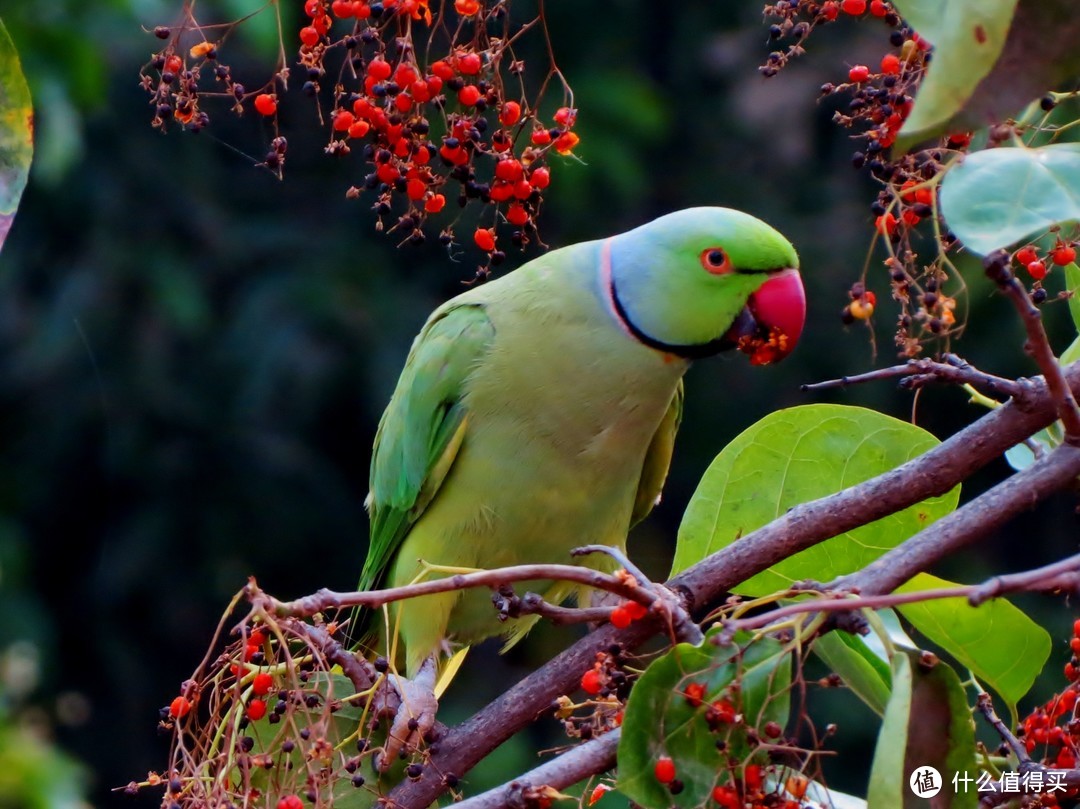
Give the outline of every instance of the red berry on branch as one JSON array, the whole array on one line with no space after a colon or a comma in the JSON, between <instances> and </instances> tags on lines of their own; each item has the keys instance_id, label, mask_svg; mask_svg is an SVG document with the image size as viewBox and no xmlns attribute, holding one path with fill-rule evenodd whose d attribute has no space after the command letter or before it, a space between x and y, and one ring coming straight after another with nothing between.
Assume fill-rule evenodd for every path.
<instances>
[{"instance_id":1,"label":"red berry on branch","mask_svg":"<svg viewBox=\"0 0 1080 809\"><path fill-rule=\"evenodd\" d=\"M392 74L392 69L389 63L381 57L377 56L369 62L366 71L367 75L379 82L389 79Z\"/></svg>"},{"instance_id":2,"label":"red berry on branch","mask_svg":"<svg viewBox=\"0 0 1080 809\"><path fill-rule=\"evenodd\" d=\"M265 700L259 699L254 699L249 702L246 711L246 716L252 721L259 721L266 715L267 709L267 704Z\"/></svg>"},{"instance_id":3,"label":"red berry on branch","mask_svg":"<svg viewBox=\"0 0 1080 809\"><path fill-rule=\"evenodd\" d=\"M632 623L632 619L622 606L618 606L613 609L609 617L610 623L618 629L625 629Z\"/></svg>"},{"instance_id":4,"label":"red berry on branch","mask_svg":"<svg viewBox=\"0 0 1080 809\"><path fill-rule=\"evenodd\" d=\"M532 188L539 190L546 189L550 183L550 170L545 167L541 166L532 170L529 176L529 182Z\"/></svg>"},{"instance_id":5,"label":"red berry on branch","mask_svg":"<svg viewBox=\"0 0 1080 809\"><path fill-rule=\"evenodd\" d=\"M685 689L685 697L689 705L696 708L702 704L702 699L705 693L706 689L704 684L697 682L690 682Z\"/></svg>"},{"instance_id":6,"label":"red berry on branch","mask_svg":"<svg viewBox=\"0 0 1080 809\"><path fill-rule=\"evenodd\" d=\"M364 138L370 129L370 124L365 121L354 121L348 129L348 134L350 138Z\"/></svg>"},{"instance_id":7,"label":"red berry on branch","mask_svg":"<svg viewBox=\"0 0 1080 809\"><path fill-rule=\"evenodd\" d=\"M169 710L169 715L175 719L181 718L189 713L192 707L191 701L184 696L178 696L170 703Z\"/></svg>"},{"instance_id":8,"label":"red berry on branch","mask_svg":"<svg viewBox=\"0 0 1080 809\"><path fill-rule=\"evenodd\" d=\"M868 67L864 65L854 65L849 71L848 77L850 82L858 83L866 81L869 78L870 72Z\"/></svg>"},{"instance_id":9,"label":"red berry on branch","mask_svg":"<svg viewBox=\"0 0 1080 809\"><path fill-rule=\"evenodd\" d=\"M1043 280L1046 276L1048 271L1044 262L1040 260L1029 262L1026 266L1027 271L1034 280Z\"/></svg>"},{"instance_id":10,"label":"red berry on branch","mask_svg":"<svg viewBox=\"0 0 1080 809\"><path fill-rule=\"evenodd\" d=\"M354 122L354 114L346 110L338 110L333 118L333 130L340 132L347 132Z\"/></svg>"},{"instance_id":11,"label":"red berry on branch","mask_svg":"<svg viewBox=\"0 0 1080 809\"><path fill-rule=\"evenodd\" d=\"M569 107L561 107L555 112L554 119L559 126L566 128L572 128L576 120L577 110Z\"/></svg>"},{"instance_id":12,"label":"red berry on branch","mask_svg":"<svg viewBox=\"0 0 1080 809\"><path fill-rule=\"evenodd\" d=\"M304 46L310 48L315 46L320 41L320 35L317 29L312 26L306 26L300 29L299 37Z\"/></svg>"},{"instance_id":13,"label":"red berry on branch","mask_svg":"<svg viewBox=\"0 0 1080 809\"><path fill-rule=\"evenodd\" d=\"M676 774L676 769L673 760L668 756L660 756L654 767L654 777L662 784L668 784L675 780Z\"/></svg>"},{"instance_id":14,"label":"red berry on branch","mask_svg":"<svg viewBox=\"0 0 1080 809\"><path fill-rule=\"evenodd\" d=\"M495 249L496 239L493 229L477 228L474 234L474 242L480 249L486 252L491 252Z\"/></svg>"},{"instance_id":15,"label":"red berry on branch","mask_svg":"<svg viewBox=\"0 0 1080 809\"><path fill-rule=\"evenodd\" d=\"M268 117L274 115L277 110L277 102L273 95L264 93L257 95L254 101L254 105L257 112L264 116Z\"/></svg>"},{"instance_id":16,"label":"red berry on branch","mask_svg":"<svg viewBox=\"0 0 1080 809\"><path fill-rule=\"evenodd\" d=\"M309 17L313 18L319 16L323 13L323 8L321 0L306 0L304 7L305 14Z\"/></svg>"},{"instance_id":17,"label":"red berry on branch","mask_svg":"<svg viewBox=\"0 0 1080 809\"><path fill-rule=\"evenodd\" d=\"M1015 252L1014 257L1017 262L1025 267L1029 264L1038 260L1038 254L1035 248L1031 244L1021 248Z\"/></svg>"},{"instance_id":18,"label":"red berry on branch","mask_svg":"<svg viewBox=\"0 0 1080 809\"><path fill-rule=\"evenodd\" d=\"M483 64L481 56L474 52L469 52L458 57L457 62L457 69L464 75L475 75L480 72Z\"/></svg>"},{"instance_id":19,"label":"red berry on branch","mask_svg":"<svg viewBox=\"0 0 1080 809\"><path fill-rule=\"evenodd\" d=\"M273 683L273 678L268 672L260 672L253 677L252 686L253 693L259 696L264 696L271 690Z\"/></svg>"},{"instance_id":20,"label":"red berry on branch","mask_svg":"<svg viewBox=\"0 0 1080 809\"><path fill-rule=\"evenodd\" d=\"M511 224L519 227L525 225L529 219L529 215L524 206L518 203L513 203L508 209L506 213L507 221ZM635 619L628 607L631 602L621 606L621 608L631 622ZM614 616L611 623L615 623Z\"/></svg>"},{"instance_id":21,"label":"red berry on branch","mask_svg":"<svg viewBox=\"0 0 1080 809\"><path fill-rule=\"evenodd\" d=\"M581 686L582 690L591 695L595 695L599 694L603 687L603 679L599 671L594 668L586 671L581 678Z\"/></svg>"},{"instance_id":22,"label":"red berry on branch","mask_svg":"<svg viewBox=\"0 0 1080 809\"><path fill-rule=\"evenodd\" d=\"M407 181L406 186L406 191L407 195L411 200L418 201L424 198L427 188L426 184L420 178L414 178Z\"/></svg>"},{"instance_id":23,"label":"red berry on branch","mask_svg":"<svg viewBox=\"0 0 1080 809\"><path fill-rule=\"evenodd\" d=\"M534 129L530 137L532 144L538 146L545 146L551 142L551 136L549 131L545 129Z\"/></svg>"},{"instance_id":24,"label":"red berry on branch","mask_svg":"<svg viewBox=\"0 0 1080 809\"><path fill-rule=\"evenodd\" d=\"M445 207L446 199L443 194L434 194L426 200L424 207L425 211L430 214L437 214Z\"/></svg>"},{"instance_id":25,"label":"red berry on branch","mask_svg":"<svg viewBox=\"0 0 1080 809\"><path fill-rule=\"evenodd\" d=\"M331 10L336 18L343 19L355 16L354 4L352 0L333 0L331 6Z\"/></svg>"},{"instance_id":26,"label":"red berry on branch","mask_svg":"<svg viewBox=\"0 0 1080 809\"><path fill-rule=\"evenodd\" d=\"M887 213L877 217L875 221L875 229L883 235L891 236L896 230L898 221L892 213Z\"/></svg>"},{"instance_id":27,"label":"red berry on branch","mask_svg":"<svg viewBox=\"0 0 1080 809\"><path fill-rule=\"evenodd\" d=\"M840 9L845 13L855 16L861 15L866 11L867 5L867 0L841 0L840 5Z\"/></svg>"},{"instance_id":28,"label":"red berry on branch","mask_svg":"<svg viewBox=\"0 0 1080 809\"><path fill-rule=\"evenodd\" d=\"M519 103L514 101L505 101L499 115L499 120L502 125L506 127L512 126L520 120L521 112L521 107Z\"/></svg>"},{"instance_id":29,"label":"red berry on branch","mask_svg":"<svg viewBox=\"0 0 1080 809\"><path fill-rule=\"evenodd\" d=\"M524 175L524 170L521 164L518 160L511 158L506 158L498 161L495 168L495 176L501 180L512 183L518 181Z\"/></svg>"},{"instance_id":30,"label":"red berry on branch","mask_svg":"<svg viewBox=\"0 0 1080 809\"><path fill-rule=\"evenodd\" d=\"M458 99L461 104L465 106L473 106L481 99L481 91L474 85L465 85L458 93Z\"/></svg>"},{"instance_id":31,"label":"red berry on branch","mask_svg":"<svg viewBox=\"0 0 1080 809\"><path fill-rule=\"evenodd\" d=\"M894 54L887 54L882 58L881 65L881 72L887 75L895 75L900 73L901 67L901 63L899 57Z\"/></svg>"},{"instance_id":32,"label":"red berry on branch","mask_svg":"<svg viewBox=\"0 0 1080 809\"><path fill-rule=\"evenodd\" d=\"M1051 251L1051 257L1054 264L1060 266L1064 266L1073 263L1076 258L1076 250L1070 245L1060 245Z\"/></svg>"},{"instance_id":33,"label":"red berry on branch","mask_svg":"<svg viewBox=\"0 0 1080 809\"><path fill-rule=\"evenodd\" d=\"M823 18L828 21L833 21L837 18L839 11L839 2L836 0L825 0L827 1L821 4L820 13Z\"/></svg>"},{"instance_id":34,"label":"red berry on branch","mask_svg":"<svg viewBox=\"0 0 1080 809\"><path fill-rule=\"evenodd\" d=\"M280 799L277 804L277 809L303 809L304 805L300 797L296 795L288 795Z\"/></svg>"},{"instance_id":35,"label":"red berry on branch","mask_svg":"<svg viewBox=\"0 0 1080 809\"><path fill-rule=\"evenodd\" d=\"M884 17L889 11L888 5L882 0L871 0L869 7L870 12L873 16L880 17Z\"/></svg>"},{"instance_id":36,"label":"red berry on branch","mask_svg":"<svg viewBox=\"0 0 1080 809\"><path fill-rule=\"evenodd\" d=\"M456 71L450 63L444 60L439 60L431 64L430 70L433 75L445 81L455 77Z\"/></svg>"}]
</instances>

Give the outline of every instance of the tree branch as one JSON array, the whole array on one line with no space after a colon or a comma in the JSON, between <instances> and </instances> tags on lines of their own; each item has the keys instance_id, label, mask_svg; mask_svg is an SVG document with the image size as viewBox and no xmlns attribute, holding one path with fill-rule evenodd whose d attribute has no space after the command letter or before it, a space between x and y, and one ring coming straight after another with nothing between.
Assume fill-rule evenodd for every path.
<instances>
[{"instance_id":1,"label":"tree branch","mask_svg":"<svg viewBox=\"0 0 1080 809\"><path fill-rule=\"evenodd\" d=\"M740 582L795 553L845 531L903 509L930 496L943 494L974 472L1056 419L1055 403L1042 379L1033 379L1021 402L1008 402L923 455L891 471L842 492L795 507L770 524L746 536L675 577L667 584L695 608L705 608ZM464 722L449 731L422 777L399 785L389 796L395 804L416 809L426 807L446 789L434 771L463 775L490 752L546 711L555 697L576 690L581 674L591 665L597 652L616 644L629 651L662 629L657 620L644 619L621 631L607 625L584 638L514 686ZM1066 369L1067 382L1080 389L1080 362ZM597 771L611 765L607 762L599 762Z\"/></svg>"}]
</instances>

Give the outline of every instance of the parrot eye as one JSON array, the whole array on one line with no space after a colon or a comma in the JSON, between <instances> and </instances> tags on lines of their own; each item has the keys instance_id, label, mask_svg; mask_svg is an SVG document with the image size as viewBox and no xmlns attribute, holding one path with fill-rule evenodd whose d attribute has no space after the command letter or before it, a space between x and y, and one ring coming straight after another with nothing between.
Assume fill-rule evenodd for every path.
<instances>
[{"instance_id":1,"label":"parrot eye","mask_svg":"<svg viewBox=\"0 0 1080 809\"><path fill-rule=\"evenodd\" d=\"M718 247L715 247L706 249L702 252L700 258L703 268L708 272L712 274L722 274L730 272L733 270L730 260L725 251Z\"/></svg>"}]
</instances>

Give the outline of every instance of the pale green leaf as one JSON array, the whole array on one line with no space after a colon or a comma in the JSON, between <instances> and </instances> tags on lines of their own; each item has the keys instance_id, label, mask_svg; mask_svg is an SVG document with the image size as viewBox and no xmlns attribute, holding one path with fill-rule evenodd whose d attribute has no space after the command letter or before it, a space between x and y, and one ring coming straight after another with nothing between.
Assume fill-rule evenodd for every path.
<instances>
[{"instance_id":1,"label":"pale green leaf","mask_svg":"<svg viewBox=\"0 0 1080 809\"><path fill-rule=\"evenodd\" d=\"M1064 272L1066 281L1066 289L1072 294L1068 301L1070 313L1076 330L1080 333L1080 268L1074 261L1064 268ZM1080 357L1080 349L1077 349L1077 356L1069 360L1069 363ZM1074 341L1073 346L1078 345Z\"/></svg>"},{"instance_id":2,"label":"pale green leaf","mask_svg":"<svg viewBox=\"0 0 1080 809\"><path fill-rule=\"evenodd\" d=\"M942 212L949 228L969 250L979 255L984 255L1039 233L1056 224L1080 219L1080 143L1065 143L1032 149L1023 147L990 149L967 156L946 174L941 191Z\"/></svg>"},{"instance_id":3,"label":"pale green leaf","mask_svg":"<svg viewBox=\"0 0 1080 809\"><path fill-rule=\"evenodd\" d=\"M889 470L938 445L937 439L923 429L871 410L840 405L816 404L775 411L735 438L710 465L692 498L680 526L672 576L786 512L790 507L843 490ZM794 581L809 579L827 581L865 567L888 550L956 507L959 489L928 500L807 549L734 588L741 594L760 595L784 589Z\"/></svg>"},{"instance_id":4,"label":"pale green leaf","mask_svg":"<svg viewBox=\"0 0 1080 809\"><path fill-rule=\"evenodd\" d=\"M1050 635L1019 609L1005 599L995 599L973 608L964 597L933 600L904 605L898 608L917 630L951 655L999 694L1013 711L1018 702L1029 690L1048 659L1051 649ZM914 592L927 589L955 586L953 583L927 574L920 574L899 588L897 592Z\"/></svg>"},{"instance_id":5,"label":"pale green leaf","mask_svg":"<svg viewBox=\"0 0 1080 809\"><path fill-rule=\"evenodd\" d=\"M861 637L837 630L815 639L812 649L834 673L840 676L846 686L878 715L883 715L891 693L891 677L889 665L869 649Z\"/></svg>"},{"instance_id":6,"label":"pale green leaf","mask_svg":"<svg viewBox=\"0 0 1080 809\"><path fill-rule=\"evenodd\" d=\"M1003 49L1018 0L895 0L896 8L913 29L935 46L934 57L919 88L914 106L900 133L899 141L903 145L941 132L962 109L974 93L981 80L989 74Z\"/></svg>"}]
</instances>

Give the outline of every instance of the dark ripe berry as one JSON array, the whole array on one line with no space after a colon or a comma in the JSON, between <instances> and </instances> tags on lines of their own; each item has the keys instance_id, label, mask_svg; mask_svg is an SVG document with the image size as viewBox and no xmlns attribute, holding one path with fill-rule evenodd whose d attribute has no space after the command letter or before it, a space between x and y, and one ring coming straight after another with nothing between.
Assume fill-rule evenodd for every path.
<instances>
[{"instance_id":1,"label":"dark ripe berry","mask_svg":"<svg viewBox=\"0 0 1080 809\"><path fill-rule=\"evenodd\" d=\"M680 779L675 779L668 784L669 792L673 795L677 795L681 793L684 789L684 784Z\"/></svg>"},{"instance_id":2,"label":"dark ripe berry","mask_svg":"<svg viewBox=\"0 0 1080 809\"><path fill-rule=\"evenodd\" d=\"M861 152L855 152L852 156L852 163L853 167L857 169L861 169L864 165L866 160L866 155Z\"/></svg>"},{"instance_id":3,"label":"dark ripe berry","mask_svg":"<svg viewBox=\"0 0 1080 809\"><path fill-rule=\"evenodd\" d=\"M765 725L764 732L767 737L774 739L779 738L782 733L782 728L776 721L770 721Z\"/></svg>"},{"instance_id":4,"label":"dark ripe berry","mask_svg":"<svg viewBox=\"0 0 1080 809\"><path fill-rule=\"evenodd\" d=\"M935 306L938 300L938 297L936 293L932 292L926 292L922 297L922 301L925 306L929 308Z\"/></svg>"},{"instance_id":5,"label":"dark ripe berry","mask_svg":"<svg viewBox=\"0 0 1080 809\"><path fill-rule=\"evenodd\" d=\"M501 264L505 261L506 256L505 252L501 251L494 251L491 255L490 260L491 266L497 266Z\"/></svg>"},{"instance_id":6,"label":"dark ripe berry","mask_svg":"<svg viewBox=\"0 0 1080 809\"><path fill-rule=\"evenodd\" d=\"M384 673L388 671L389 667L389 661L384 657L380 656L375 659L372 665L375 670L379 673Z\"/></svg>"},{"instance_id":7,"label":"dark ripe berry","mask_svg":"<svg viewBox=\"0 0 1080 809\"><path fill-rule=\"evenodd\" d=\"M905 38L904 34L899 30L891 32L889 39L891 45L895 47L900 47L904 44Z\"/></svg>"},{"instance_id":8,"label":"dark ripe berry","mask_svg":"<svg viewBox=\"0 0 1080 809\"><path fill-rule=\"evenodd\" d=\"M443 778L443 782L449 787L453 789L457 787L459 783L459 777L452 773L447 773Z\"/></svg>"},{"instance_id":9,"label":"dark ripe berry","mask_svg":"<svg viewBox=\"0 0 1080 809\"><path fill-rule=\"evenodd\" d=\"M365 780L364 776L360 774L357 774L352 777L351 782L354 787L358 788L364 786Z\"/></svg>"},{"instance_id":10,"label":"dark ripe berry","mask_svg":"<svg viewBox=\"0 0 1080 809\"><path fill-rule=\"evenodd\" d=\"M876 216L881 216L885 214L887 209L885 204L879 200L877 200L871 204L870 209L871 213Z\"/></svg>"},{"instance_id":11,"label":"dark ripe berry","mask_svg":"<svg viewBox=\"0 0 1080 809\"><path fill-rule=\"evenodd\" d=\"M302 87L302 91L309 97L314 97L317 92L317 87L314 82L309 80L304 83Z\"/></svg>"},{"instance_id":12,"label":"dark ripe berry","mask_svg":"<svg viewBox=\"0 0 1080 809\"><path fill-rule=\"evenodd\" d=\"M305 741L309 739L310 735L310 729L305 727L300 730L299 734L301 739L305 740Z\"/></svg>"},{"instance_id":13,"label":"dark ripe berry","mask_svg":"<svg viewBox=\"0 0 1080 809\"><path fill-rule=\"evenodd\" d=\"M420 246L425 242L426 238L424 234L421 230L418 229L413 231L409 238L409 243L414 246Z\"/></svg>"},{"instance_id":14,"label":"dark ripe berry","mask_svg":"<svg viewBox=\"0 0 1080 809\"><path fill-rule=\"evenodd\" d=\"M792 30L792 35L795 37L800 39L806 37L810 30L808 22L803 21L796 24Z\"/></svg>"},{"instance_id":15,"label":"dark ripe berry","mask_svg":"<svg viewBox=\"0 0 1080 809\"><path fill-rule=\"evenodd\" d=\"M1047 297L1047 293L1045 289L1040 287L1032 291L1031 298L1036 305L1043 303Z\"/></svg>"},{"instance_id":16,"label":"dark ripe berry","mask_svg":"<svg viewBox=\"0 0 1080 809\"><path fill-rule=\"evenodd\" d=\"M773 25L769 26L769 35L771 39L777 39L781 38L782 34L782 30L779 25Z\"/></svg>"},{"instance_id":17,"label":"dark ripe berry","mask_svg":"<svg viewBox=\"0 0 1080 809\"><path fill-rule=\"evenodd\" d=\"M167 85L172 84L175 79L175 74L168 71L164 71L161 76L161 82Z\"/></svg>"},{"instance_id":18,"label":"dark ripe berry","mask_svg":"<svg viewBox=\"0 0 1080 809\"><path fill-rule=\"evenodd\" d=\"M835 85L831 83L826 83L821 85L820 90L820 95L827 95L832 93L835 89Z\"/></svg>"},{"instance_id":19,"label":"dark ripe berry","mask_svg":"<svg viewBox=\"0 0 1080 809\"><path fill-rule=\"evenodd\" d=\"M1049 111L1055 108L1057 104L1057 102L1053 95L1045 95L1040 100L1040 106L1042 110Z\"/></svg>"},{"instance_id":20,"label":"dark ripe berry","mask_svg":"<svg viewBox=\"0 0 1080 809\"><path fill-rule=\"evenodd\" d=\"M364 177L364 184L365 188L372 190L376 188L379 184L378 176L374 173L370 173Z\"/></svg>"},{"instance_id":21,"label":"dark ripe berry","mask_svg":"<svg viewBox=\"0 0 1080 809\"><path fill-rule=\"evenodd\" d=\"M267 721L271 724L278 724L281 720L281 715L276 713L272 713L267 717Z\"/></svg>"},{"instance_id":22,"label":"dark ripe berry","mask_svg":"<svg viewBox=\"0 0 1080 809\"><path fill-rule=\"evenodd\" d=\"M254 738L250 736L242 736L239 741L239 746L243 752L249 752L253 749L255 742Z\"/></svg>"},{"instance_id":23,"label":"dark ripe berry","mask_svg":"<svg viewBox=\"0 0 1080 809\"><path fill-rule=\"evenodd\" d=\"M170 35L170 29L165 26L157 26L154 30L154 34L157 38L162 39L167 39Z\"/></svg>"},{"instance_id":24,"label":"dark ripe berry","mask_svg":"<svg viewBox=\"0 0 1080 809\"><path fill-rule=\"evenodd\" d=\"M355 36L350 35L345 37L344 42L346 48L350 50L355 49L358 43Z\"/></svg>"},{"instance_id":25,"label":"dark ripe berry","mask_svg":"<svg viewBox=\"0 0 1080 809\"><path fill-rule=\"evenodd\" d=\"M423 771L422 765L414 762L408 765L406 769L406 774L409 778L416 779L422 775Z\"/></svg>"},{"instance_id":26,"label":"dark ripe berry","mask_svg":"<svg viewBox=\"0 0 1080 809\"><path fill-rule=\"evenodd\" d=\"M844 325L852 325L855 321L854 315L852 314L850 306L845 306L841 313L841 320Z\"/></svg>"},{"instance_id":27,"label":"dark ripe berry","mask_svg":"<svg viewBox=\"0 0 1080 809\"><path fill-rule=\"evenodd\" d=\"M168 791L175 794L181 792L183 788L183 784L180 779L175 777L170 780L168 786Z\"/></svg>"}]
</instances>

